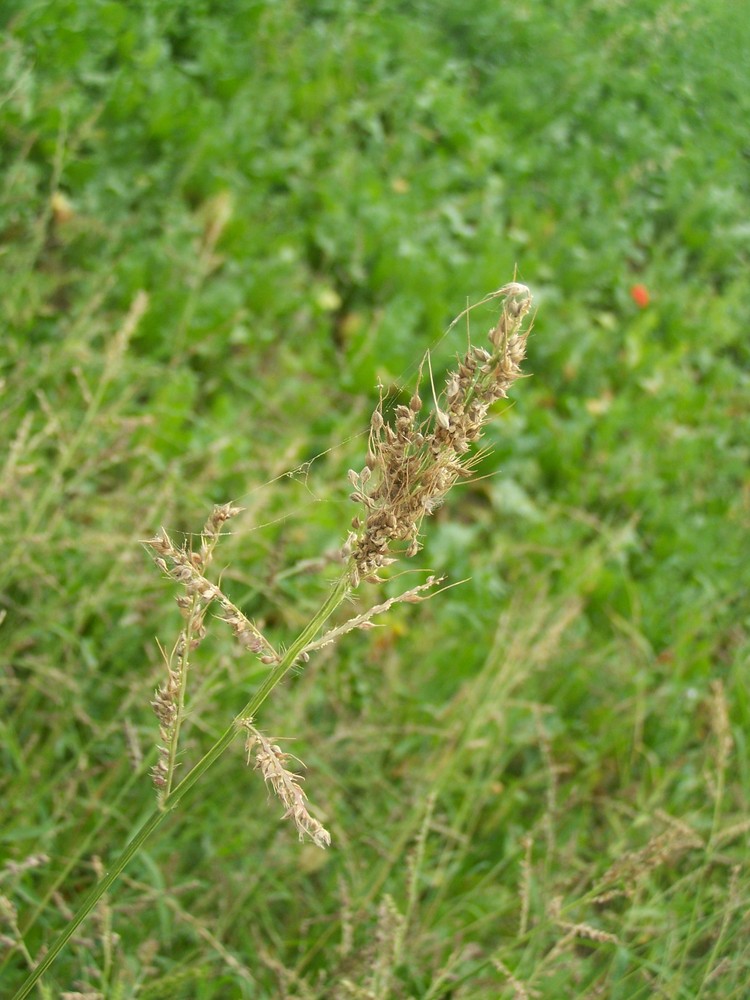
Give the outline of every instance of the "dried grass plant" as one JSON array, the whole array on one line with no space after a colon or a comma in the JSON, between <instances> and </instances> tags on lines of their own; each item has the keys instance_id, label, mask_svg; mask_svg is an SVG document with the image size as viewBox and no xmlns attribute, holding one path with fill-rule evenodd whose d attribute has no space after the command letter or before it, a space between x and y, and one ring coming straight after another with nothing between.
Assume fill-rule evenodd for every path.
<instances>
[{"instance_id":1,"label":"dried grass plant","mask_svg":"<svg viewBox=\"0 0 750 1000\"><path fill-rule=\"evenodd\" d=\"M371 419L367 455L361 471L350 470L351 498L360 508L340 552L341 572L315 614L285 649L277 649L208 575L213 554L227 522L241 511L231 503L214 507L202 531L198 551L176 544L163 528L146 542L158 568L181 589L177 601L184 623L170 652L163 651L166 675L152 702L159 724L158 758L151 772L158 800L152 813L82 902L79 909L16 994L15 1000L24 999L150 836L242 732L248 756L284 807L284 816L292 820L301 839L306 837L323 849L331 843L330 834L311 813L294 757L256 727L257 714L268 697L292 669L307 661L312 653L355 629L371 629L374 618L400 602L418 603L433 595L442 579L432 576L424 583L379 603L324 632L334 613L364 580L377 584L388 566L420 551L422 522L436 510L459 479L470 477L479 455L471 448L481 437L493 404L504 397L520 375L529 330L523 325L532 303L528 288L514 281L479 302L502 300L500 318L488 333L488 347L469 346L440 393L435 390L429 353L424 357L409 405L397 405L389 423L382 394ZM185 718L191 658L206 634L206 613L213 605L242 648L269 668L267 676L215 743L181 780L177 780L181 728ZM432 403L423 416L422 382L427 383ZM384 928L390 919L384 910L381 921ZM400 936L395 931L385 936L394 941ZM372 974L378 982L381 972L376 968Z\"/></svg>"}]
</instances>

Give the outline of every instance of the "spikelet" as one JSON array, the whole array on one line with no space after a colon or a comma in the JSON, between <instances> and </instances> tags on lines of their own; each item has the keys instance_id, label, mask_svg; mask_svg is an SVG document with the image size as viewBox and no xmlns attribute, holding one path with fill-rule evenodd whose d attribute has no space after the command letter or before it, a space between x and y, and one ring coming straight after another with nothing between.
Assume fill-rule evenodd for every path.
<instances>
[{"instance_id":1,"label":"spikelet","mask_svg":"<svg viewBox=\"0 0 750 1000\"><path fill-rule=\"evenodd\" d=\"M439 507L448 491L462 477L470 475L474 460L469 454L470 446L480 438L492 403L507 396L508 389L520 375L528 331L522 331L523 320L531 306L531 294L526 286L512 282L490 297L505 297L501 317L488 334L491 350L472 346L458 364L457 370L448 374L444 391L438 396L432 388L434 406L425 419L418 417L423 405L418 384L409 404L396 406L392 423L384 421L382 396L371 418L368 452L365 467L358 473L353 470L348 474L354 489L350 498L362 506L363 516L355 518L343 554L349 561L352 585L356 587L361 578L378 580L378 570L392 563L398 555L414 556L419 549L421 522Z\"/></svg>"},{"instance_id":2,"label":"spikelet","mask_svg":"<svg viewBox=\"0 0 750 1000\"><path fill-rule=\"evenodd\" d=\"M307 804L307 797L300 784L301 777L287 767L288 761L299 759L283 751L277 744L273 743L253 726L251 720L244 720L242 724L248 733L245 747L249 764L251 756L255 756L255 769L260 771L266 783L281 801L286 810L283 818L291 818L297 827L301 842L306 835L319 847L324 849L330 845L331 841L330 835L320 822L311 816Z\"/></svg>"}]
</instances>

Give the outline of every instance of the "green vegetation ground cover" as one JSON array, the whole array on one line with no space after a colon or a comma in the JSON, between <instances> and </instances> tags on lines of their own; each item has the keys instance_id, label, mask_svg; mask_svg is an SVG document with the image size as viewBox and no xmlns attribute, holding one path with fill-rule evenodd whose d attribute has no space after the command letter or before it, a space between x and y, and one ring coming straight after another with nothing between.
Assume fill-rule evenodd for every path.
<instances>
[{"instance_id":1,"label":"green vegetation ground cover","mask_svg":"<svg viewBox=\"0 0 750 1000\"><path fill-rule=\"evenodd\" d=\"M49 988L121 997L523 997L743 997L750 969L747 943L748 665L748 318L750 27L719 4L527 2L506 10L489 3L60 3L4 3L1 60L2 405L3 798L2 885L32 955L63 926L65 915L150 808L155 721L147 705L163 671L154 637L171 642L178 614L138 542L162 523L176 533L197 531L212 503L234 498L248 509L219 554L232 597L281 641L302 625L327 585L303 563L340 544L352 513L345 469L360 465L376 381L404 385L425 348L434 344L436 378L466 341L463 329L435 344L457 311L519 272L538 304L526 379L491 427L480 477L453 496L429 529L420 564L469 582L319 656L268 705L260 724L308 763L308 790L335 838L327 854L298 844L237 750L129 869L128 876L54 969ZM185 766L221 731L262 675L216 628L196 663ZM24 957L14 950L0 975L11 991L23 979ZM142 291L149 297L131 331L126 318ZM493 319L490 310L471 320L475 340ZM38 853L48 860L20 873L12 866ZM631 295L638 284L650 292L644 308Z\"/></svg>"}]
</instances>

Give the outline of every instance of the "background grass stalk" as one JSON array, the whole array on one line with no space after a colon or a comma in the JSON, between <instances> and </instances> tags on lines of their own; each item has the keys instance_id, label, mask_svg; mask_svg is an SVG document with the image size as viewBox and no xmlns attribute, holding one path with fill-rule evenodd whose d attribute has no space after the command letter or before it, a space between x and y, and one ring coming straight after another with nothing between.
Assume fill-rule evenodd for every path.
<instances>
[{"instance_id":1,"label":"background grass stalk","mask_svg":"<svg viewBox=\"0 0 750 1000\"><path fill-rule=\"evenodd\" d=\"M276 666L236 718L182 781L150 814L116 860L85 897L78 910L44 957L32 971L12 999L21 1000L27 997L38 981L52 965L77 929L91 913L102 898L116 882L126 867L187 793L226 750L238 734L241 721L252 717L295 664L297 658L344 600L350 588L348 575L343 575L335 584L328 597L306 627L302 630L283 656L281 662Z\"/></svg>"}]
</instances>

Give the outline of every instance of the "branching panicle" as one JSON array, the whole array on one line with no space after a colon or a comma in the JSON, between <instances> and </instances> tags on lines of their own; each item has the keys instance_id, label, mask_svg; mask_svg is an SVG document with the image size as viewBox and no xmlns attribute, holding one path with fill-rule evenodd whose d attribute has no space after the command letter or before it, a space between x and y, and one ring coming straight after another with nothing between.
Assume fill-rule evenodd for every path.
<instances>
[{"instance_id":1,"label":"branching panicle","mask_svg":"<svg viewBox=\"0 0 750 1000\"><path fill-rule=\"evenodd\" d=\"M492 352L480 347L470 347L454 372L449 373L444 390L438 397L433 390L434 407L425 419L417 419L423 405L418 386L408 405L397 405L391 425L384 421L382 396L371 420L369 444L365 467L360 473L350 471L350 481L355 488L350 498L363 506L363 518L356 518L343 554L349 561L352 586L356 587L361 578L377 579L378 570L393 562L394 543L404 543L399 554L413 556L420 548L419 534L423 518L435 512L458 479L471 473L473 459L464 457L480 437L492 403L507 396L508 389L520 375L528 331L521 328L531 305L531 294L524 284L510 283L490 297L504 297L503 311L497 324L488 332Z\"/></svg>"},{"instance_id":2,"label":"branching panicle","mask_svg":"<svg viewBox=\"0 0 750 1000\"><path fill-rule=\"evenodd\" d=\"M278 652L256 627L205 574L226 521L241 511L230 504L215 506L202 531L197 553L175 544L163 528L148 542L158 567L183 588L176 600L185 621L171 654L165 656L167 675L152 703L159 722L161 743L153 777L163 801L172 791L180 729L183 720L189 657L205 636L205 615L212 602L221 607L220 619L227 623L241 645L273 668L257 697L260 703L296 663L306 662L310 653L332 643L351 630L375 628L372 619L399 602L421 602L441 580L431 577L424 583L374 606L319 635L332 613L362 579L378 580L378 571L397 561L400 555L412 556L419 550L421 521L436 511L453 485L462 477L470 475L478 456L470 454L471 447L481 436L492 403L507 396L507 390L520 375L527 334L521 327L531 305L531 295L525 285L510 283L488 297L504 299L500 318L488 335L490 349L472 346L448 375L442 393L435 392L429 353L421 363L416 387L407 405L397 405L390 424L383 417L383 396L372 415L366 462L361 472L350 471L351 498L363 507L363 517L355 517L341 554L348 568L317 615L287 651ZM323 847L330 841L327 833L308 813L299 778L285 766L291 758L246 722L248 752L254 751L257 765L301 831ZM428 373L433 404L424 418L420 387L425 369Z\"/></svg>"},{"instance_id":3,"label":"branching panicle","mask_svg":"<svg viewBox=\"0 0 750 1000\"><path fill-rule=\"evenodd\" d=\"M147 542L157 567L182 588L177 600L184 622L171 653L165 654L166 676L152 703L159 722L159 759L152 772L160 802L101 877L45 956L38 960L17 997L26 997L87 917L160 825L237 737L238 727L247 730L246 750L295 823L301 839L306 836L323 849L331 843L329 832L310 814L300 777L286 766L294 758L255 729L251 720L283 678L314 651L352 630L374 628L372 618L401 601L420 602L439 581L431 577L425 583L376 605L323 633L332 616L363 579L377 580L379 571L403 555L412 556L420 549L420 528L424 517L434 513L458 478L469 475L478 456L470 454L471 447L480 437L492 403L503 398L520 373L528 331L521 328L532 302L527 287L512 282L484 299L503 298L502 315L489 334L490 350L472 346L448 376L442 393L436 395L428 354L420 367L418 383L408 405L397 405L392 423L384 421L382 396L372 416L364 469L350 473L353 499L363 507L362 517L355 517L340 556L346 566L312 616L285 648L278 652L260 631L206 574L225 522L241 511L230 504L214 507L201 533L199 551L175 545L163 528ZM185 713L186 688L190 656L206 635L205 615L213 602L241 645L271 667L242 710L180 781L175 782L180 732ZM407 923L389 903L381 912L379 927L380 961L373 970L372 991L384 995L403 943ZM717 690L715 714L721 774L732 745L722 696ZM424 404L418 390L426 363L434 404L426 418L419 418ZM568 924L568 935L605 938L597 929L581 924ZM15 915L6 908L0 919L12 923ZM722 789L716 795L717 815ZM416 897L410 890L410 911Z\"/></svg>"},{"instance_id":4,"label":"branching panicle","mask_svg":"<svg viewBox=\"0 0 750 1000\"><path fill-rule=\"evenodd\" d=\"M159 722L160 745L158 759L152 770L152 778L162 800L172 788L176 766L180 731L183 719L187 677L191 653L199 646L206 633L204 621L207 608L214 600L220 604L235 633L245 646L256 651L265 650L264 641L257 630L224 596L219 588L206 579L203 574L210 563L224 523L239 513L241 509L225 503L214 507L202 530L200 550L196 552L176 546L163 528L147 542L153 553L156 564L173 579L182 584L184 590L175 600L185 621L170 655L164 654L167 676L155 695L152 706Z\"/></svg>"}]
</instances>

